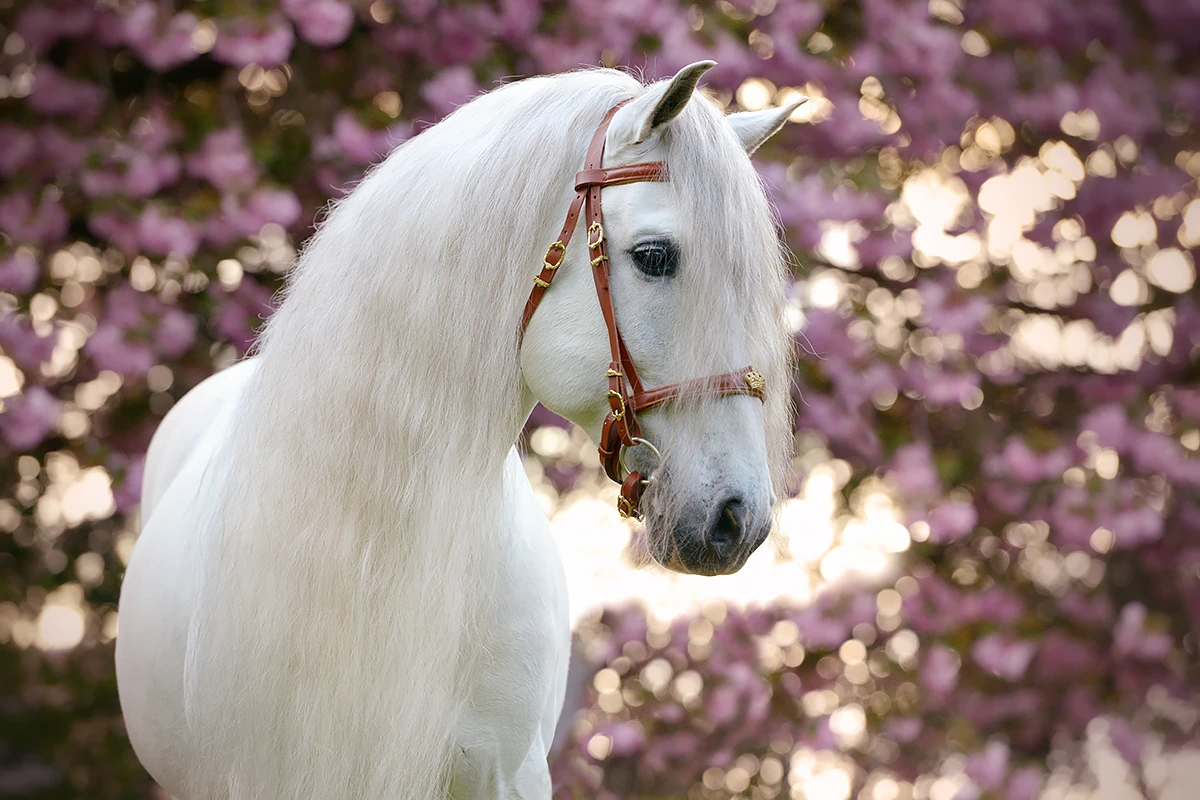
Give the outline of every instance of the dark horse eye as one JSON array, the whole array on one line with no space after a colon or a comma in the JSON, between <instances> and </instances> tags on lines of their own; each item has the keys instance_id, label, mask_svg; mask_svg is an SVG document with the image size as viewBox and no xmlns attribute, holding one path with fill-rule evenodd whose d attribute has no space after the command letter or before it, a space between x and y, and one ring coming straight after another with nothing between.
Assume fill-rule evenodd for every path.
<instances>
[{"instance_id":1,"label":"dark horse eye","mask_svg":"<svg viewBox=\"0 0 1200 800\"><path fill-rule=\"evenodd\" d=\"M668 240L652 240L637 245L632 251L631 255L639 270L649 277L669 277L676 272L678 260L678 251L674 243Z\"/></svg>"}]
</instances>

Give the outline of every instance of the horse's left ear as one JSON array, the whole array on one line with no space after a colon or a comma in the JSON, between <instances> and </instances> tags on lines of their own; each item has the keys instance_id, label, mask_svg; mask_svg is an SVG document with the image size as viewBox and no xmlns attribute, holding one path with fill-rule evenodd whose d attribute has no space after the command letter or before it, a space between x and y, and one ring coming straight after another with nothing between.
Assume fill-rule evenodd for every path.
<instances>
[{"instance_id":1,"label":"horse's left ear","mask_svg":"<svg viewBox=\"0 0 1200 800\"><path fill-rule=\"evenodd\" d=\"M781 128L797 107L808 101L806 97L783 106L754 111L738 112L728 115L726 118L748 154L753 154L761 145Z\"/></svg>"},{"instance_id":2,"label":"horse's left ear","mask_svg":"<svg viewBox=\"0 0 1200 800\"><path fill-rule=\"evenodd\" d=\"M616 115L610 125L610 138L613 143L619 145L639 144L647 140L654 132L667 124L678 116L691 98L702 75L717 64L712 61L701 61L682 68L671 81L654 86L622 108Z\"/></svg>"}]
</instances>

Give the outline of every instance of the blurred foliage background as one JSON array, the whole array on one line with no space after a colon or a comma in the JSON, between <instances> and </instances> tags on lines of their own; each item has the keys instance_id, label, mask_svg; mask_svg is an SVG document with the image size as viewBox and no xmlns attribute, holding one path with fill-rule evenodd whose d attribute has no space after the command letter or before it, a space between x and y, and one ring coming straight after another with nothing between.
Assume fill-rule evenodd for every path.
<instances>
[{"instance_id":1,"label":"blurred foliage background","mask_svg":"<svg viewBox=\"0 0 1200 800\"><path fill-rule=\"evenodd\" d=\"M1200 711L1200 328L1194 250L1200 242L1200 3L1195 0L458 0L208 0L0 0L0 793L7 797L155 797L124 736L111 663L120 577L134 541L142 454L159 420L191 386L243 355L319 209L391 148L499 80L604 63L661 78L702 57L718 60L707 91L732 111L813 98L756 158L797 261L788 317L804 355L795 383L798 414L794 495L783 502L776 546L763 548L742 577L702 585L616 566L605 584L588 558L567 553L574 602L636 600L577 611L580 684L553 760L557 797L1017 800L1090 797L1099 783L1111 797L1195 797L1185 773ZM601 509L595 456L542 411L530 423L528 471L554 520L574 538L628 536Z\"/></svg>"}]
</instances>

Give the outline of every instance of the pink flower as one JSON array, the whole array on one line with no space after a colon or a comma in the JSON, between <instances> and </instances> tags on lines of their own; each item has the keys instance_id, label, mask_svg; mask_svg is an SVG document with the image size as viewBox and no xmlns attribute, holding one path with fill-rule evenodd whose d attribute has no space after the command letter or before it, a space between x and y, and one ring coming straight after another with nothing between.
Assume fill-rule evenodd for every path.
<instances>
[{"instance_id":1,"label":"pink flower","mask_svg":"<svg viewBox=\"0 0 1200 800\"><path fill-rule=\"evenodd\" d=\"M1062 474L1073 462L1072 454L1064 447L1044 453L1034 452L1020 436L1013 436L1006 441L1001 457L1006 473L1018 482L1026 484L1047 480L1061 479Z\"/></svg>"},{"instance_id":2,"label":"pink flower","mask_svg":"<svg viewBox=\"0 0 1200 800\"><path fill-rule=\"evenodd\" d=\"M90 119L98 113L106 98L104 89L98 85L68 78L48 63L41 62L34 68L34 89L29 98L29 104L35 110L48 115L68 115L83 119Z\"/></svg>"},{"instance_id":3,"label":"pink flower","mask_svg":"<svg viewBox=\"0 0 1200 800\"><path fill-rule=\"evenodd\" d=\"M162 24L160 7L152 3L141 3L124 17L124 39L147 65L158 71L168 71L197 57L192 42L192 36L200 22L194 13L185 11L175 15Z\"/></svg>"},{"instance_id":4,"label":"pink flower","mask_svg":"<svg viewBox=\"0 0 1200 800\"><path fill-rule=\"evenodd\" d=\"M85 195L90 198L111 196L119 193L121 188L121 177L113 170L86 170L80 174L80 185Z\"/></svg>"},{"instance_id":5,"label":"pink flower","mask_svg":"<svg viewBox=\"0 0 1200 800\"><path fill-rule=\"evenodd\" d=\"M177 217L167 217L158 207L152 206L144 209L138 221L138 237L143 248L149 253L155 255L175 255L188 258L194 255L199 245L200 235L195 225Z\"/></svg>"},{"instance_id":6,"label":"pink flower","mask_svg":"<svg viewBox=\"0 0 1200 800\"><path fill-rule=\"evenodd\" d=\"M1155 432L1139 432L1134 435L1131 449L1134 461L1141 470L1148 472L1158 472L1171 475L1185 459L1184 452L1178 440L1166 434Z\"/></svg>"},{"instance_id":7,"label":"pink flower","mask_svg":"<svg viewBox=\"0 0 1200 800\"><path fill-rule=\"evenodd\" d=\"M933 699L944 700L957 688L960 663L958 655L942 644L938 643L931 646L922 660L919 676L922 687L928 692Z\"/></svg>"},{"instance_id":8,"label":"pink flower","mask_svg":"<svg viewBox=\"0 0 1200 800\"><path fill-rule=\"evenodd\" d=\"M407 128L401 123L384 129L374 130L364 127L350 110L343 110L336 115L332 130L332 138L318 142L317 153L324 157L336 155L339 151L352 162L359 164L371 163L387 153L407 136Z\"/></svg>"},{"instance_id":9,"label":"pink flower","mask_svg":"<svg viewBox=\"0 0 1200 800\"><path fill-rule=\"evenodd\" d=\"M1110 716L1106 718L1109 724L1109 737L1113 746L1127 763L1133 766L1140 765L1147 741L1147 737L1134 729L1128 721L1120 717Z\"/></svg>"},{"instance_id":10,"label":"pink flower","mask_svg":"<svg viewBox=\"0 0 1200 800\"><path fill-rule=\"evenodd\" d=\"M1124 548L1133 547L1158 540L1163 536L1164 522L1161 514L1149 505L1141 504L1119 509L1108 522L1113 533L1116 547Z\"/></svg>"},{"instance_id":11,"label":"pink flower","mask_svg":"<svg viewBox=\"0 0 1200 800\"><path fill-rule=\"evenodd\" d=\"M88 220L88 228L97 236L107 240L112 245L127 253L135 253L138 249L138 243L137 222L125 218L116 210L96 212Z\"/></svg>"},{"instance_id":12,"label":"pink flower","mask_svg":"<svg viewBox=\"0 0 1200 800\"><path fill-rule=\"evenodd\" d=\"M126 283L108 293L104 311L96 330L85 343L84 352L99 369L108 369L129 377L143 377L159 360L180 358L191 346L196 334L196 319L176 307L166 305L155 296L137 291Z\"/></svg>"},{"instance_id":13,"label":"pink flower","mask_svg":"<svg viewBox=\"0 0 1200 800\"><path fill-rule=\"evenodd\" d=\"M800 633L800 640L806 647L822 649L832 649L838 647L849 638L849 631L846 625L836 620L829 619L823 615L819 609L810 607L794 614L791 618L797 625Z\"/></svg>"},{"instance_id":14,"label":"pink flower","mask_svg":"<svg viewBox=\"0 0 1200 800\"><path fill-rule=\"evenodd\" d=\"M1096 434L1100 445L1121 451L1127 447L1134 430L1130 422L1126 411L1121 405L1113 403L1097 407L1084 416L1080 424L1081 430L1090 431Z\"/></svg>"},{"instance_id":15,"label":"pink flower","mask_svg":"<svg viewBox=\"0 0 1200 800\"><path fill-rule=\"evenodd\" d=\"M1007 788L1003 800L1035 800L1041 789L1044 779L1044 775L1041 768L1034 766L1027 766L1013 772L1009 779Z\"/></svg>"},{"instance_id":16,"label":"pink flower","mask_svg":"<svg viewBox=\"0 0 1200 800\"><path fill-rule=\"evenodd\" d=\"M62 408L62 402L41 386L26 387L24 393L4 399L4 411L0 413L0 434L14 451L21 452L31 450L43 441L55 428Z\"/></svg>"},{"instance_id":17,"label":"pink flower","mask_svg":"<svg viewBox=\"0 0 1200 800\"><path fill-rule=\"evenodd\" d=\"M90 4L76 4L63 6L53 6L49 4L34 4L26 6L24 11L17 20L16 31L31 49L39 53L43 52L61 38L75 38L83 35L93 23L94 12Z\"/></svg>"},{"instance_id":18,"label":"pink flower","mask_svg":"<svg viewBox=\"0 0 1200 800\"><path fill-rule=\"evenodd\" d=\"M1014 682L1023 677L1036 651L1036 645L1031 642L1015 639L1004 634L994 633L986 636L976 642L971 649L971 654L976 663L989 672L1009 682Z\"/></svg>"},{"instance_id":19,"label":"pink flower","mask_svg":"<svg viewBox=\"0 0 1200 800\"><path fill-rule=\"evenodd\" d=\"M611 739L611 754L620 757L634 755L642 750L646 742L646 737L640 725L632 722L619 722L607 727L604 731Z\"/></svg>"},{"instance_id":20,"label":"pink flower","mask_svg":"<svg viewBox=\"0 0 1200 800\"><path fill-rule=\"evenodd\" d=\"M0 291L18 294L27 294L36 286L40 271L38 263L24 251L17 250L0 259Z\"/></svg>"},{"instance_id":21,"label":"pink flower","mask_svg":"<svg viewBox=\"0 0 1200 800\"><path fill-rule=\"evenodd\" d=\"M11 176L33 158L36 148L36 138L32 132L27 129L8 124L0 124L0 176Z\"/></svg>"},{"instance_id":22,"label":"pink flower","mask_svg":"<svg viewBox=\"0 0 1200 800\"><path fill-rule=\"evenodd\" d=\"M926 403L934 407L962 404L978 391L980 387L981 377L978 372L956 372L944 371L928 364L920 365L911 362L906 372L907 385L911 390L925 396Z\"/></svg>"},{"instance_id":23,"label":"pink flower","mask_svg":"<svg viewBox=\"0 0 1200 800\"><path fill-rule=\"evenodd\" d=\"M1113 652L1120 657L1129 657L1151 662L1160 662L1171 651L1173 644L1172 637L1167 633L1159 631L1146 631L1145 624L1147 613L1145 606L1137 602L1127 604L1122 610L1113 632Z\"/></svg>"},{"instance_id":24,"label":"pink flower","mask_svg":"<svg viewBox=\"0 0 1200 800\"><path fill-rule=\"evenodd\" d=\"M966 773L977 785L986 790L992 790L997 788L1003 783L1007 773L1009 761L1009 747L1002 742L993 740L988 742L983 750L968 757L966 767Z\"/></svg>"},{"instance_id":25,"label":"pink flower","mask_svg":"<svg viewBox=\"0 0 1200 800\"><path fill-rule=\"evenodd\" d=\"M932 453L928 445L922 442L915 442L899 447L893 458L890 474L903 496L903 501L910 502L917 498L938 495L942 490L941 482L937 472Z\"/></svg>"},{"instance_id":26,"label":"pink flower","mask_svg":"<svg viewBox=\"0 0 1200 800\"><path fill-rule=\"evenodd\" d=\"M172 152L156 156L143 152L139 152L132 155L127 164L123 181L125 193L131 197L138 198L150 196L178 180L180 171L180 158Z\"/></svg>"},{"instance_id":27,"label":"pink flower","mask_svg":"<svg viewBox=\"0 0 1200 800\"><path fill-rule=\"evenodd\" d=\"M299 200L292 191L284 189L278 189L258 188L250 197L247 204L247 210L252 214L262 218L265 223L275 223L286 229L295 225L300 218L302 210Z\"/></svg>"},{"instance_id":28,"label":"pink flower","mask_svg":"<svg viewBox=\"0 0 1200 800\"><path fill-rule=\"evenodd\" d=\"M128 377L143 377L156 362L153 350L147 342L127 338L123 328L110 323L102 322L88 339L84 346L84 350L98 370L110 370Z\"/></svg>"},{"instance_id":29,"label":"pink flower","mask_svg":"<svg viewBox=\"0 0 1200 800\"><path fill-rule=\"evenodd\" d=\"M66 234L69 221L65 210L57 199L41 199L35 207L27 193L17 193L0 200L0 231L7 233L18 242L24 242L46 246L57 244Z\"/></svg>"},{"instance_id":30,"label":"pink flower","mask_svg":"<svg viewBox=\"0 0 1200 800\"><path fill-rule=\"evenodd\" d=\"M234 126L210 132L205 138L200 150L187 156L186 164L189 174L206 179L215 187L225 190L249 186L257 179L257 166L246 145L242 130Z\"/></svg>"},{"instance_id":31,"label":"pink flower","mask_svg":"<svg viewBox=\"0 0 1200 800\"><path fill-rule=\"evenodd\" d=\"M1033 668L1037 680L1041 681L1070 683L1095 670L1101 662L1096 649L1084 642L1060 631L1051 630L1044 637Z\"/></svg>"},{"instance_id":32,"label":"pink flower","mask_svg":"<svg viewBox=\"0 0 1200 800\"><path fill-rule=\"evenodd\" d=\"M209 221L205 233L206 238L220 245L245 237L258 234L266 223L274 223L286 228L292 227L300 218L302 211L299 201L291 191L265 188L257 188L243 204L240 198L232 194L227 194L221 199L221 217Z\"/></svg>"},{"instance_id":33,"label":"pink flower","mask_svg":"<svg viewBox=\"0 0 1200 800\"><path fill-rule=\"evenodd\" d=\"M1190 389L1176 388L1173 394L1173 398L1174 404L1181 416L1193 421L1200 421L1200 390L1194 389Z\"/></svg>"},{"instance_id":34,"label":"pink flower","mask_svg":"<svg viewBox=\"0 0 1200 800\"><path fill-rule=\"evenodd\" d=\"M75 137L54 125L44 124L38 127L36 134L42 159L53 163L59 172L67 171L81 168L85 159L92 147L91 143L86 139Z\"/></svg>"},{"instance_id":35,"label":"pink flower","mask_svg":"<svg viewBox=\"0 0 1200 800\"><path fill-rule=\"evenodd\" d=\"M897 742L902 744L915 741L922 731L923 723L919 718L910 717L900 718L893 718L889 715L885 727L885 733Z\"/></svg>"},{"instance_id":36,"label":"pink flower","mask_svg":"<svg viewBox=\"0 0 1200 800\"><path fill-rule=\"evenodd\" d=\"M443 70L425 83L421 90L421 95L436 113L446 116L479 92L479 86L471 69L464 65L457 65Z\"/></svg>"},{"instance_id":37,"label":"pink flower","mask_svg":"<svg viewBox=\"0 0 1200 800\"><path fill-rule=\"evenodd\" d=\"M707 716L715 725L725 725L735 720L742 709L740 695L736 688L726 685L713 690L708 696L706 706Z\"/></svg>"},{"instance_id":38,"label":"pink flower","mask_svg":"<svg viewBox=\"0 0 1200 800\"><path fill-rule=\"evenodd\" d=\"M247 352L253 343L256 330L274 310L272 292L247 274L234 291L225 291L210 286L210 295L217 301L217 308L211 318L211 325L218 336L233 343L242 353Z\"/></svg>"},{"instance_id":39,"label":"pink flower","mask_svg":"<svg viewBox=\"0 0 1200 800\"><path fill-rule=\"evenodd\" d=\"M341 43L347 38L354 23L354 13L349 5L339 0L282 0L282 8L296 25L302 37L318 47L330 47Z\"/></svg>"},{"instance_id":40,"label":"pink flower","mask_svg":"<svg viewBox=\"0 0 1200 800\"><path fill-rule=\"evenodd\" d=\"M177 308L171 307L164 312L158 324L154 344L160 355L169 359L175 359L181 357L191 346L195 338L197 325L196 318L181 311Z\"/></svg>"},{"instance_id":41,"label":"pink flower","mask_svg":"<svg viewBox=\"0 0 1200 800\"><path fill-rule=\"evenodd\" d=\"M927 520L930 530L929 540L936 544L943 544L955 541L971 532L978 522L978 514L973 504L965 501L951 500L934 507L927 515Z\"/></svg>"},{"instance_id":42,"label":"pink flower","mask_svg":"<svg viewBox=\"0 0 1200 800\"><path fill-rule=\"evenodd\" d=\"M268 68L284 64L291 53L294 42L293 27L278 14L271 14L259 24L244 18L234 18L221 25L212 53L214 59L240 68L252 63Z\"/></svg>"},{"instance_id":43,"label":"pink flower","mask_svg":"<svg viewBox=\"0 0 1200 800\"><path fill-rule=\"evenodd\" d=\"M53 335L41 335L34 330L28 319L9 314L0 318L0 348L19 366L27 371L36 372L42 364L51 359L57 337Z\"/></svg>"},{"instance_id":44,"label":"pink flower","mask_svg":"<svg viewBox=\"0 0 1200 800\"><path fill-rule=\"evenodd\" d=\"M128 513L136 507L140 500L140 495L144 474L144 456L140 455L131 457L116 452L109 460L108 469L113 476L113 494L115 506L119 512Z\"/></svg>"},{"instance_id":45,"label":"pink flower","mask_svg":"<svg viewBox=\"0 0 1200 800\"><path fill-rule=\"evenodd\" d=\"M922 313L928 327L938 332L950 332L965 335L975 332L991 312L992 306L988 299L978 294L952 290L945 283L928 280L920 282L919 288L923 307Z\"/></svg>"}]
</instances>

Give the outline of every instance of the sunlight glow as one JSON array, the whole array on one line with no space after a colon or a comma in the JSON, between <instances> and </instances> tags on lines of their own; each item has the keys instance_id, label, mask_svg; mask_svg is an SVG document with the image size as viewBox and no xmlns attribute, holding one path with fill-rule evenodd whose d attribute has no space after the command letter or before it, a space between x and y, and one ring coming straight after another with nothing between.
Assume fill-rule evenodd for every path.
<instances>
[{"instance_id":1,"label":"sunlight glow","mask_svg":"<svg viewBox=\"0 0 1200 800\"><path fill-rule=\"evenodd\" d=\"M740 607L778 602L807 603L832 582L853 576L877 580L891 571L896 554L908 549L912 540L891 497L878 482L865 482L854 494L849 509L841 499L841 488L849 477L849 465L837 460L817 462L808 469L799 496L784 500L776 507L776 524L770 537L735 575L712 577L676 574L646 561L640 547L630 543L644 535L639 526L632 529L615 511L616 486L599 478L585 479L561 498L557 498L537 459L526 459L526 472L547 507L554 537L571 580L568 587L570 611L573 624L605 607L640 602L655 619L668 620L722 603ZM583 452L576 448L588 441L580 430L551 433L549 442L530 443L535 452L539 447L580 455L585 466L596 457L589 444ZM803 657L780 644L767 655L772 661ZM707 639L698 633L692 644L707 646Z\"/></svg>"}]
</instances>

